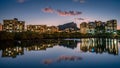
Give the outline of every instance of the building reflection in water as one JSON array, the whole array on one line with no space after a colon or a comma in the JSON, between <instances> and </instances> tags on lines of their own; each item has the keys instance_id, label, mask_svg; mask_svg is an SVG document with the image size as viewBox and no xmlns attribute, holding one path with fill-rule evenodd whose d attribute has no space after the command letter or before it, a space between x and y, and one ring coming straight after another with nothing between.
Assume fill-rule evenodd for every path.
<instances>
[{"instance_id":1,"label":"building reflection in water","mask_svg":"<svg viewBox=\"0 0 120 68\"><path fill-rule=\"evenodd\" d=\"M33 41L31 42L32 41L27 42L25 41L20 43L22 44L10 43L9 41L10 44L7 43L7 46L6 44L2 44L0 45L0 49L2 53L1 57L9 57L16 58L17 56L24 55L24 51L37 51L46 50L48 48L53 48L53 47L58 45L61 46L66 47L72 49L76 48L77 47L77 43L79 43L79 41L71 40L51 40L47 41L49 40L45 41L44 39L44 42L40 42L36 41L38 42ZM82 40L81 38L80 50L82 50L84 52L89 52L87 51L91 52L102 53L108 52L109 54L118 55L118 41L117 39L113 39L99 38L83 38Z\"/></svg>"},{"instance_id":2,"label":"building reflection in water","mask_svg":"<svg viewBox=\"0 0 120 68\"><path fill-rule=\"evenodd\" d=\"M19 44L15 44L11 43L9 45L7 44L8 45L4 44L0 46L0 50L2 50L2 54L1 57L9 57L16 58L17 56L24 55L24 50L27 51L35 51L46 50L48 48L52 48L57 45L58 45L58 42L54 42L50 43L52 42L47 43L49 42L43 43L37 43L33 41L32 43L30 42L26 43L28 42L25 42L21 44L17 45ZM33 44L33 42L34 42L34 43Z\"/></svg>"},{"instance_id":3,"label":"building reflection in water","mask_svg":"<svg viewBox=\"0 0 120 68\"><path fill-rule=\"evenodd\" d=\"M26 42L28 41L21 42L21 44L14 42L10 42L12 43L7 42L7 44L3 44L0 46L0 50L2 50L2 57L9 57L16 58L16 56L23 55L24 55L24 50L27 51L37 51L46 50L48 48L53 48L53 47L58 45L61 46L66 47L72 49L76 48L77 46L78 41L72 40L43 40L43 42L33 41Z\"/></svg>"},{"instance_id":4,"label":"building reflection in water","mask_svg":"<svg viewBox=\"0 0 120 68\"><path fill-rule=\"evenodd\" d=\"M17 47L19 46L15 47L11 47L13 48L9 47L2 50L2 57L9 57L16 58L17 55L23 55L24 53L24 49L21 47Z\"/></svg>"},{"instance_id":5,"label":"building reflection in water","mask_svg":"<svg viewBox=\"0 0 120 68\"><path fill-rule=\"evenodd\" d=\"M62 40L59 42L59 46L68 47L66 48L75 49L77 46L77 44L79 41L71 39L72 40Z\"/></svg>"},{"instance_id":6,"label":"building reflection in water","mask_svg":"<svg viewBox=\"0 0 120 68\"><path fill-rule=\"evenodd\" d=\"M45 44L35 45L27 47L26 46L26 51L33 51L46 50L48 48L52 48L58 44L53 43L55 44Z\"/></svg>"},{"instance_id":7,"label":"building reflection in water","mask_svg":"<svg viewBox=\"0 0 120 68\"><path fill-rule=\"evenodd\" d=\"M110 54L118 55L118 39L102 38L83 38L82 40L81 38L80 50L84 51L82 52L88 52L86 51L99 53L108 52Z\"/></svg>"}]
</instances>

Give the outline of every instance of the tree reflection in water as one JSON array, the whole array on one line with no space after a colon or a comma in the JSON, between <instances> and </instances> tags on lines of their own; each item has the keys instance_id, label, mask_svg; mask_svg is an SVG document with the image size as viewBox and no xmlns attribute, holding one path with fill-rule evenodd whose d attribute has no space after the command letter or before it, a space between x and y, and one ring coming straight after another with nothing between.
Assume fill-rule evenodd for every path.
<instances>
[{"instance_id":1,"label":"tree reflection in water","mask_svg":"<svg viewBox=\"0 0 120 68\"><path fill-rule=\"evenodd\" d=\"M116 55L118 55L118 41L117 39L103 38L84 38L80 39L80 41L76 40L56 40L52 39L36 40L32 41L32 40L21 41L21 43L20 43L17 41L10 41L6 42L4 41L0 42L0 50L3 50L1 51L2 53L2 57L9 57L16 58L16 56L24 55L24 51L37 51L46 50L48 48L54 48L52 47L57 46L61 47L62 46L67 48L74 49L79 46L76 45L79 43L80 43L80 50L84 52L88 52L88 51L92 53L92 52L99 53L106 53ZM66 57L62 56L61 59L66 59ZM73 57L68 57L72 60ZM49 60L49 63L53 61ZM58 62L60 60L59 58Z\"/></svg>"}]
</instances>

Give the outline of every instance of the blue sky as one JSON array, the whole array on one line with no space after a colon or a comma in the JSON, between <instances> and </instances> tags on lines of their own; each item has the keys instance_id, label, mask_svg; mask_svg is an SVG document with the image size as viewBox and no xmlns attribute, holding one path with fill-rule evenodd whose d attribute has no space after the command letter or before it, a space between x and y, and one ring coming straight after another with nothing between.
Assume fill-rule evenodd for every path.
<instances>
[{"instance_id":1,"label":"blue sky","mask_svg":"<svg viewBox=\"0 0 120 68\"><path fill-rule=\"evenodd\" d=\"M97 20L106 21L112 19L117 19L118 23L119 26L120 24L120 0L0 0L0 22L2 23L3 18L4 19L6 19L19 18L17 19L22 20L26 21L26 24L40 24L53 25L57 25L62 24L73 21L77 23L79 27L79 24L83 21L87 21L85 22Z\"/></svg>"}]
</instances>

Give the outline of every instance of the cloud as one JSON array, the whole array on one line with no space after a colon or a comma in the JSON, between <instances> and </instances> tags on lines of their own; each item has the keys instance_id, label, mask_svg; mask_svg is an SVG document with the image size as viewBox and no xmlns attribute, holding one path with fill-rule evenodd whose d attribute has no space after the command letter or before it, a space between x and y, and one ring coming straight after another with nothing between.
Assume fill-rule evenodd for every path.
<instances>
[{"instance_id":1,"label":"cloud","mask_svg":"<svg viewBox=\"0 0 120 68\"><path fill-rule=\"evenodd\" d=\"M88 18L75 18L74 17L75 21L87 22L89 22L94 20L96 19Z\"/></svg>"},{"instance_id":2,"label":"cloud","mask_svg":"<svg viewBox=\"0 0 120 68\"><path fill-rule=\"evenodd\" d=\"M73 10L69 11L63 11L58 9L58 10L48 7L41 10L44 12L49 13L54 13L59 15L60 16L74 16L82 14L82 12L78 11L71 11Z\"/></svg>"},{"instance_id":3,"label":"cloud","mask_svg":"<svg viewBox=\"0 0 120 68\"><path fill-rule=\"evenodd\" d=\"M94 19L86 18L74 18L74 19L76 23L85 22L89 22L93 20Z\"/></svg>"},{"instance_id":4,"label":"cloud","mask_svg":"<svg viewBox=\"0 0 120 68\"><path fill-rule=\"evenodd\" d=\"M86 19L80 18L75 18L75 20L84 20Z\"/></svg>"},{"instance_id":5,"label":"cloud","mask_svg":"<svg viewBox=\"0 0 120 68\"><path fill-rule=\"evenodd\" d=\"M44 12L49 13L53 13L54 11L55 10L49 7L48 7L41 10Z\"/></svg>"},{"instance_id":6,"label":"cloud","mask_svg":"<svg viewBox=\"0 0 120 68\"><path fill-rule=\"evenodd\" d=\"M78 2L80 0L73 0L74 2Z\"/></svg>"},{"instance_id":7,"label":"cloud","mask_svg":"<svg viewBox=\"0 0 120 68\"><path fill-rule=\"evenodd\" d=\"M27 0L17 0L18 3L23 3Z\"/></svg>"},{"instance_id":8,"label":"cloud","mask_svg":"<svg viewBox=\"0 0 120 68\"><path fill-rule=\"evenodd\" d=\"M72 0L75 2L85 3L85 0Z\"/></svg>"},{"instance_id":9,"label":"cloud","mask_svg":"<svg viewBox=\"0 0 120 68\"><path fill-rule=\"evenodd\" d=\"M74 16L82 14L82 12L78 11L65 11L57 10L58 15L63 16Z\"/></svg>"},{"instance_id":10,"label":"cloud","mask_svg":"<svg viewBox=\"0 0 120 68\"><path fill-rule=\"evenodd\" d=\"M85 0L80 0L80 3L85 3Z\"/></svg>"}]
</instances>

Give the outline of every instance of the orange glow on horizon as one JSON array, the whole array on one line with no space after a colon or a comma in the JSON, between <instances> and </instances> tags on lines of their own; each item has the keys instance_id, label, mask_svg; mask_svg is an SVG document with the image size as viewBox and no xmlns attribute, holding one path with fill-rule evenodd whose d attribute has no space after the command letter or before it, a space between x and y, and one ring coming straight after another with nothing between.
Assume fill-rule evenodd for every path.
<instances>
[{"instance_id":1,"label":"orange glow on horizon","mask_svg":"<svg viewBox=\"0 0 120 68\"><path fill-rule=\"evenodd\" d=\"M120 26L117 26L117 29L120 30Z\"/></svg>"}]
</instances>

